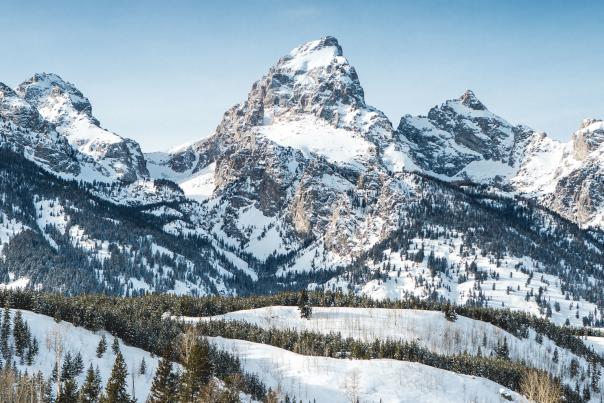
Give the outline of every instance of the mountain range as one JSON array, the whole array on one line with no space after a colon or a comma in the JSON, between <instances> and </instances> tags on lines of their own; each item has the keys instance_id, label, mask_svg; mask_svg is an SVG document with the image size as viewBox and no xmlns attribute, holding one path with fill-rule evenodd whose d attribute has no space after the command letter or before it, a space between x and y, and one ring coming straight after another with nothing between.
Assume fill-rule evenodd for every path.
<instances>
[{"instance_id":1,"label":"mountain range","mask_svg":"<svg viewBox=\"0 0 604 403\"><path fill-rule=\"evenodd\" d=\"M94 115L91 103L75 86L55 74L37 74L13 89L0 83L0 241L1 248L0 275L5 286L24 286L70 293L91 292L131 295L155 291L202 295L265 293L305 287L349 291L381 298L400 298L410 295L495 306L517 306L544 314L557 302L570 297L583 301L580 313L560 311L559 321L601 321L597 307L604 298L604 120L585 119L566 144L523 125L514 125L488 110L471 90L432 108L425 116L404 115L396 127L380 110L367 104L359 78L334 37L327 37L295 47L253 84L245 100L226 111L211 137L167 152L143 153L138 143L105 129ZM483 286L486 279L494 280L492 290Z\"/></svg>"}]
</instances>

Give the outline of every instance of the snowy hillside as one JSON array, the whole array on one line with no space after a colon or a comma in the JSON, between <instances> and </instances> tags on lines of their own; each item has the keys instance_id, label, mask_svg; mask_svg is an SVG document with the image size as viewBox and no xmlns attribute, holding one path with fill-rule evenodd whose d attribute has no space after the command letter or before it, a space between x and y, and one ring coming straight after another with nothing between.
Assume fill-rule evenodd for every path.
<instances>
[{"instance_id":1,"label":"snowy hillside","mask_svg":"<svg viewBox=\"0 0 604 403\"><path fill-rule=\"evenodd\" d=\"M98 367L104 386L109 376L115 360L115 355L109 347L101 358L97 358L96 349L102 336L105 335L110 345L114 337L104 331L92 332L63 321L58 323L51 317L27 311L22 311L23 319L28 323L32 336L38 340L39 346L39 352L32 365L21 364L17 358L16 364L18 369L32 373L40 370L46 378L50 376L56 361L56 351L53 346L55 340L59 340L63 350L61 357L61 362L69 351L73 357L79 352L82 357L85 370L91 365ZM144 350L126 345L120 339L120 350L124 357L129 373L127 379L129 394L133 392L139 401L146 400L157 365L158 359ZM140 365L143 358L147 366L146 374L139 374ZM77 377L77 381L80 386L86 376L84 372ZM11 309L11 319L15 311Z\"/></svg>"},{"instance_id":2,"label":"snowy hillside","mask_svg":"<svg viewBox=\"0 0 604 403\"><path fill-rule=\"evenodd\" d=\"M558 276L546 273L544 264L528 256L517 257L507 256L498 260L483 253L478 247L474 255L468 255L464 250L463 235L457 234L447 239L413 239L407 251L385 250L381 259L375 261L373 268L381 273L381 279L370 281L362 287L361 293L376 299L399 299L409 295L427 297L434 291L455 303L462 305L476 299L478 295L485 300L485 306L524 311L549 317L554 323L582 326L584 317L603 318L597 305L580 298L574 301L570 300L562 290L563 282ZM432 257L418 262L410 253L419 251L422 247ZM441 265L450 269L434 273L435 259L441 259ZM331 282L336 285L337 279Z\"/></svg>"},{"instance_id":3,"label":"snowy hillside","mask_svg":"<svg viewBox=\"0 0 604 403\"><path fill-rule=\"evenodd\" d=\"M481 378L461 375L415 363L381 359L371 360L351 360L304 356L266 345L239 340L233 340L221 338L208 338L213 344L239 357L245 370L257 374L267 386L304 400L323 402L343 403L352 401L393 403L398 402L502 402L502 391L516 402L526 402L523 397L491 381Z\"/></svg>"},{"instance_id":4,"label":"snowy hillside","mask_svg":"<svg viewBox=\"0 0 604 403\"><path fill-rule=\"evenodd\" d=\"M367 308L329 308L315 307L310 319L301 319L297 307L272 306L264 308L231 312L223 315L199 318L180 318L188 322L222 320L247 322L268 329L307 331L328 335L338 334L345 338L350 337L367 342L371 342L378 339L403 340L416 343L430 351L445 355L462 354L493 356L505 338L509 351L509 358L515 361L528 363L532 367L541 369L563 380L572 388L577 380L567 378L567 369L572 361L576 361L580 371L586 373L590 363L587 360L559 347L545 336L537 342L535 330L530 330L527 338L519 338L491 324L484 322L459 316L455 322L448 321L441 312L418 310L383 309ZM554 350L558 351L558 360L552 360Z\"/></svg>"}]
</instances>

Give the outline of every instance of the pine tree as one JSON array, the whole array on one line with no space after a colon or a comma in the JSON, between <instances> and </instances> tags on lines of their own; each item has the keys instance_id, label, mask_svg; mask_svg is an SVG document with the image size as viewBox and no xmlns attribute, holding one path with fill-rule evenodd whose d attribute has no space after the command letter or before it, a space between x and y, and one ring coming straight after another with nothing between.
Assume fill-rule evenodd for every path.
<instances>
[{"instance_id":1,"label":"pine tree","mask_svg":"<svg viewBox=\"0 0 604 403\"><path fill-rule=\"evenodd\" d=\"M105 391L100 401L103 403L131 403L132 400L126 389L126 381L128 374L126 365L123 357L120 351L118 350L112 370L111 374L106 386Z\"/></svg>"},{"instance_id":2,"label":"pine tree","mask_svg":"<svg viewBox=\"0 0 604 403\"><path fill-rule=\"evenodd\" d=\"M114 354L116 354L121 351L120 350L119 341L117 337L114 337L112 344L112 350Z\"/></svg>"},{"instance_id":3,"label":"pine tree","mask_svg":"<svg viewBox=\"0 0 604 403\"><path fill-rule=\"evenodd\" d=\"M79 376L83 371L84 369L84 365L81 353L78 351L72 362L72 368L74 376L75 377Z\"/></svg>"},{"instance_id":4,"label":"pine tree","mask_svg":"<svg viewBox=\"0 0 604 403\"><path fill-rule=\"evenodd\" d=\"M572 358L570 362L569 369L569 374L571 378L574 378L578 373L579 363L577 359L576 358Z\"/></svg>"},{"instance_id":5,"label":"pine tree","mask_svg":"<svg viewBox=\"0 0 604 403\"><path fill-rule=\"evenodd\" d=\"M557 348L555 348L553 355L552 361L555 363L557 363L559 360L559 354Z\"/></svg>"},{"instance_id":6,"label":"pine tree","mask_svg":"<svg viewBox=\"0 0 604 403\"><path fill-rule=\"evenodd\" d=\"M101 339L98 344L96 351L96 354L97 358L101 358L106 351L107 347L107 343L105 335L102 335Z\"/></svg>"},{"instance_id":7,"label":"pine tree","mask_svg":"<svg viewBox=\"0 0 604 403\"><path fill-rule=\"evenodd\" d=\"M76 383L75 379L71 378L70 379L66 379L61 389L61 392L59 396L56 401L56 403L78 403L77 383Z\"/></svg>"},{"instance_id":8,"label":"pine tree","mask_svg":"<svg viewBox=\"0 0 604 403\"><path fill-rule=\"evenodd\" d=\"M450 303L446 303L443 310L446 319L454 323L457 319L457 314L455 310L455 306L454 305Z\"/></svg>"},{"instance_id":9,"label":"pine tree","mask_svg":"<svg viewBox=\"0 0 604 403\"><path fill-rule=\"evenodd\" d=\"M0 350L4 359L8 360L12 354L11 355L10 347L8 341L11 328L10 315L9 306L7 301L4 307L3 315L2 324L0 332Z\"/></svg>"},{"instance_id":10,"label":"pine tree","mask_svg":"<svg viewBox=\"0 0 604 403\"><path fill-rule=\"evenodd\" d=\"M300 317L306 319L310 319L310 318L312 314L312 308L309 303L309 298L306 289L302 289L300 293L299 299L298 302L298 309L300 312Z\"/></svg>"},{"instance_id":11,"label":"pine tree","mask_svg":"<svg viewBox=\"0 0 604 403\"><path fill-rule=\"evenodd\" d=\"M594 392L598 392L600 390L599 383L601 375L601 371L599 365L594 362L592 362L591 381L591 386Z\"/></svg>"},{"instance_id":12,"label":"pine tree","mask_svg":"<svg viewBox=\"0 0 604 403\"><path fill-rule=\"evenodd\" d=\"M496 355L500 358L508 359L509 354L509 350L507 342L507 338L503 338L503 344L498 341L496 349Z\"/></svg>"},{"instance_id":13,"label":"pine tree","mask_svg":"<svg viewBox=\"0 0 604 403\"><path fill-rule=\"evenodd\" d=\"M21 310L16 310L13 321L13 332L15 351L15 355L18 357L23 358L25 349L27 345L28 337L29 337L28 330L25 325L23 320Z\"/></svg>"},{"instance_id":14,"label":"pine tree","mask_svg":"<svg viewBox=\"0 0 604 403\"><path fill-rule=\"evenodd\" d=\"M63 362L61 369L61 376L62 380L66 380L71 379L75 377L75 373L73 363L73 359L70 351L68 351L65 356Z\"/></svg>"},{"instance_id":15,"label":"pine tree","mask_svg":"<svg viewBox=\"0 0 604 403\"><path fill-rule=\"evenodd\" d=\"M147 368L145 360L145 358L143 357L140 364L139 370L139 374L144 375L146 372L146 368Z\"/></svg>"},{"instance_id":16,"label":"pine tree","mask_svg":"<svg viewBox=\"0 0 604 403\"><path fill-rule=\"evenodd\" d=\"M172 363L166 358L160 359L158 367L154 376L149 396L147 403L170 403L173 401L176 394L176 377L172 370Z\"/></svg>"},{"instance_id":17,"label":"pine tree","mask_svg":"<svg viewBox=\"0 0 604 403\"><path fill-rule=\"evenodd\" d=\"M205 340L199 340L195 338L185 358L186 360L184 364L185 369L180 379L180 395L182 403L195 401L198 397L201 388L210 380L212 371L209 356L209 343Z\"/></svg>"},{"instance_id":18,"label":"pine tree","mask_svg":"<svg viewBox=\"0 0 604 403\"><path fill-rule=\"evenodd\" d=\"M32 365L34 361L35 356L38 354L39 350L39 346L37 338L33 337L29 339L29 343L28 348L26 355L26 361L27 365Z\"/></svg>"},{"instance_id":19,"label":"pine tree","mask_svg":"<svg viewBox=\"0 0 604 403\"><path fill-rule=\"evenodd\" d=\"M98 403L101 391L101 380L98 368L97 368L96 372L91 363L86 373L86 377L80 392L79 403Z\"/></svg>"}]
</instances>

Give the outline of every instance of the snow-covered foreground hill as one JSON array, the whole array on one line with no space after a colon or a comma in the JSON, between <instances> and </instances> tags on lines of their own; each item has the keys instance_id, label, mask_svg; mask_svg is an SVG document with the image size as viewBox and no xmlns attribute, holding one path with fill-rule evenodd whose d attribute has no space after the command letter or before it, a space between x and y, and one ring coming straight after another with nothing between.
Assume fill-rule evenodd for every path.
<instances>
[{"instance_id":1,"label":"snow-covered foreground hill","mask_svg":"<svg viewBox=\"0 0 604 403\"><path fill-rule=\"evenodd\" d=\"M462 375L420 364L386 359L366 360L352 360L305 356L267 345L239 340L233 340L217 337L209 339L211 343L239 357L244 369L259 376L267 386L303 400L337 403L354 401L391 403L400 402L503 402L501 392L509 394L514 402L526 402L523 397L493 382L483 378Z\"/></svg>"},{"instance_id":2,"label":"snow-covered foreground hill","mask_svg":"<svg viewBox=\"0 0 604 403\"><path fill-rule=\"evenodd\" d=\"M39 353L35 358L34 363L30 366L22 364L17 360L17 369L31 373L41 371L47 379L51 375L56 359L55 351L49 347L50 341L58 336L62 340L63 356L69 352L73 355L80 353L82 357L85 369L92 363L95 368L98 366L104 386L111 373L115 358L115 354L110 349L113 338L107 331L93 332L64 321L58 323L51 317L27 311L21 311L24 320L28 323L32 336L37 338L39 343ZM145 350L125 345L120 339L120 350L124 357L125 362L128 368L128 391L131 395L133 391L138 401L144 402L147 398L158 362L158 359ZM96 348L104 333L109 346L101 358L96 358ZM138 370L144 357L147 367L146 374L140 374ZM85 371L76 379L80 386L85 379ZM14 317L14 310L11 310L11 317ZM134 389L132 384L134 380Z\"/></svg>"},{"instance_id":3,"label":"snow-covered foreground hill","mask_svg":"<svg viewBox=\"0 0 604 403\"><path fill-rule=\"evenodd\" d=\"M510 359L520 362L526 362L529 366L544 370L561 379L570 387L574 387L576 381L582 382L579 377L572 379L568 377L568 369L572 359L577 361L580 373L587 373L589 364L586 360L559 346L546 337L542 338L541 342L536 341L536 332L530 329L528 338L519 338L489 323L460 316L453 322L447 320L441 312L421 310L403 309L357 308L330 308L314 307L311 319L302 319L296 307L280 306L272 306L263 308L231 312L227 314L201 318L182 318L188 322L193 323L200 320L217 320L244 321L266 329L286 329L300 331L310 331L322 334L339 334L345 338L350 337L368 342L380 339L414 341L431 352L447 355L466 353L473 355L495 355L497 346L505 339L508 345ZM554 350L558 351L558 360L553 358Z\"/></svg>"}]
</instances>

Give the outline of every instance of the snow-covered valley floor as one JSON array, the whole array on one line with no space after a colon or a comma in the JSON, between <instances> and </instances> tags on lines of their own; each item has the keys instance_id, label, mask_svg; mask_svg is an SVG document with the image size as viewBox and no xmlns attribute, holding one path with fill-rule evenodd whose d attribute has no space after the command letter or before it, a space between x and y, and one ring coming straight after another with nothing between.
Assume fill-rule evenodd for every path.
<instances>
[{"instance_id":1,"label":"snow-covered valley floor","mask_svg":"<svg viewBox=\"0 0 604 403\"><path fill-rule=\"evenodd\" d=\"M298 399L320 402L343 403L360 401L365 403L426 402L464 402L500 402L504 401L500 393L501 386L487 379L458 374L415 363L385 359L365 360L351 360L305 356L267 345L238 340L216 337L208 339L218 347L239 357L244 369L259 376L266 386L283 392ZM504 388L515 402L526 402L525 398Z\"/></svg>"}]
</instances>

